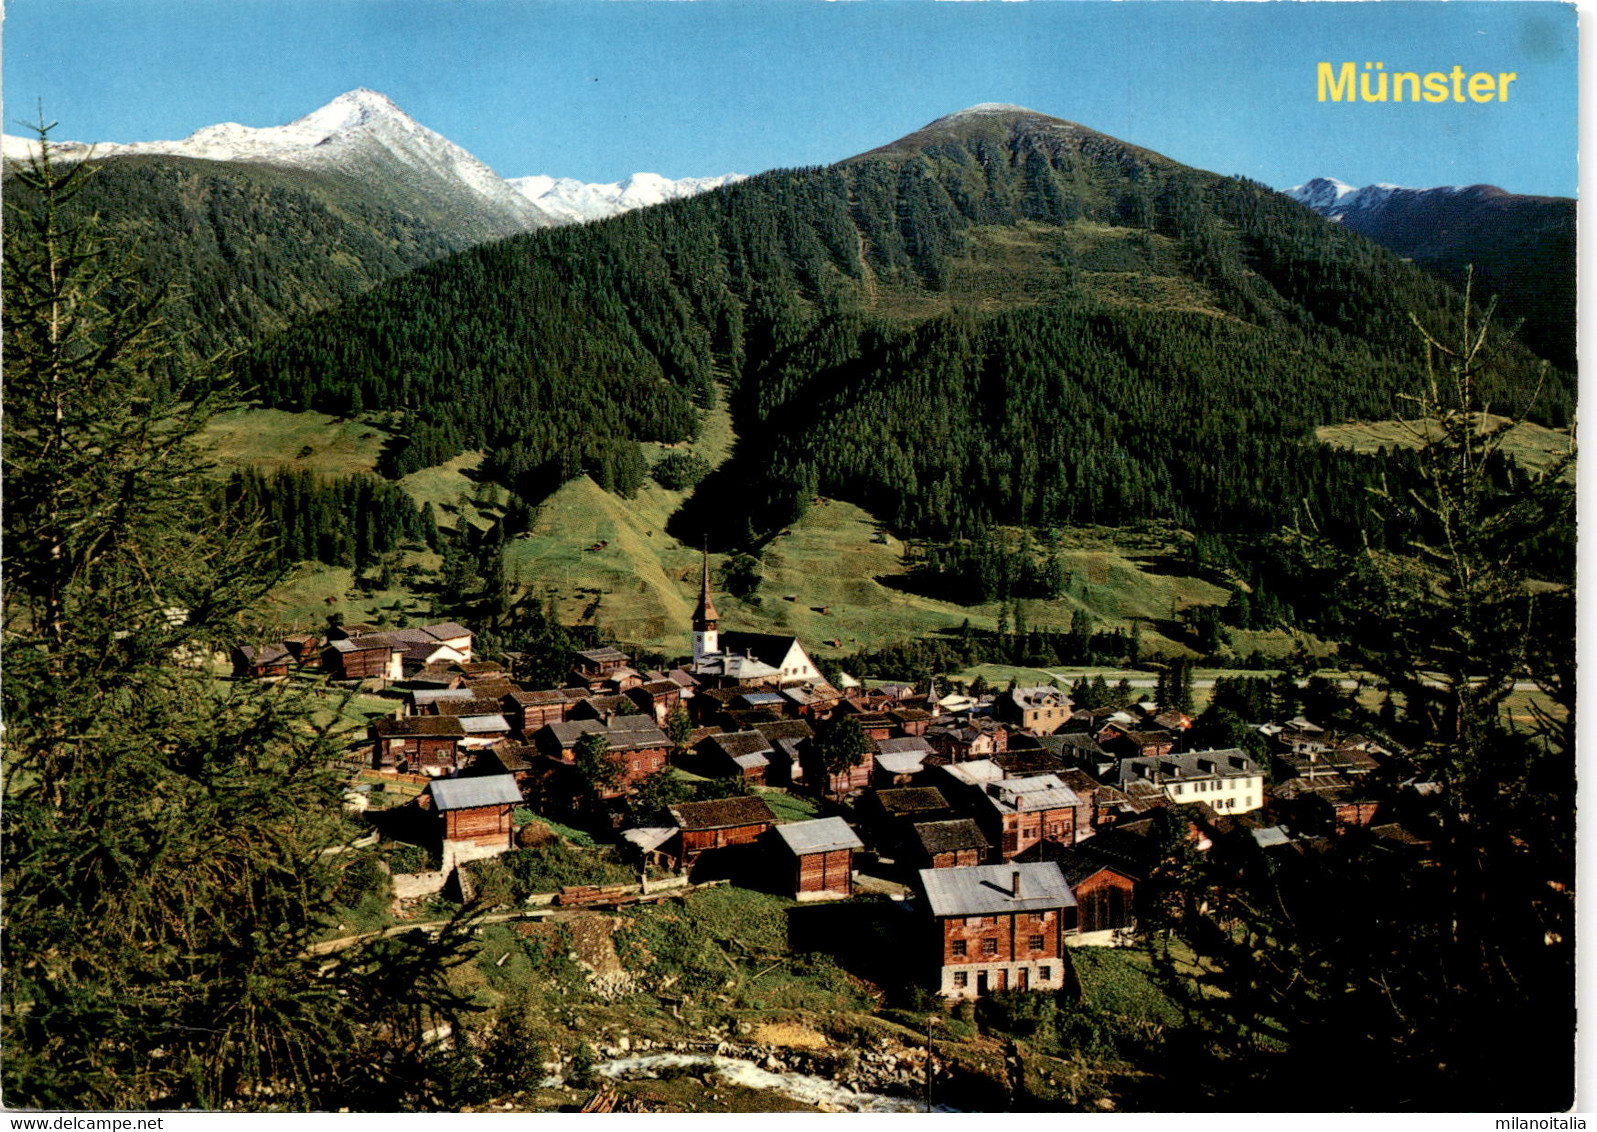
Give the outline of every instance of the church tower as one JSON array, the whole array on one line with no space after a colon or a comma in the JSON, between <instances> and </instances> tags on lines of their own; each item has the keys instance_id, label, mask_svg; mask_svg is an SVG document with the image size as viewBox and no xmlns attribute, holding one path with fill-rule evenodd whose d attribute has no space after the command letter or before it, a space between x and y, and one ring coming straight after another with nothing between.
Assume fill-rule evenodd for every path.
<instances>
[{"instance_id":1,"label":"church tower","mask_svg":"<svg viewBox=\"0 0 1597 1132\"><path fill-rule=\"evenodd\" d=\"M693 616L693 660L696 667L706 655L718 652L718 617L711 595L707 550L704 554L701 597Z\"/></svg>"}]
</instances>

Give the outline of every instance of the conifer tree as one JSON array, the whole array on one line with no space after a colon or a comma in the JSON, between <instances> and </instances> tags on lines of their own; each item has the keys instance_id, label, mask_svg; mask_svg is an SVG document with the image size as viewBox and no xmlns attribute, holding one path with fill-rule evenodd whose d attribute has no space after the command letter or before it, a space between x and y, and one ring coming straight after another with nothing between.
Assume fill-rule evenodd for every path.
<instances>
[{"instance_id":1,"label":"conifer tree","mask_svg":"<svg viewBox=\"0 0 1597 1132\"><path fill-rule=\"evenodd\" d=\"M219 511L192 437L229 392L203 369L187 369L116 249L88 222L72 222L64 205L82 188L89 166L57 164L42 128L40 156L13 174L35 193L35 207L9 212L5 244L5 646L8 773L4 785L3 1080L8 1105L59 1108L392 1108L417 1104L427 1030L459 1019L467 1004L447 990L444 976L469 942L458 922L435 940L372 939L331 956L312 956L308 946L330 927L342 856L325 852L345 842L333 739L311 722L311 704L255 686L221 684L208 672L212 652L229 641L235 617L273 581L249 517Z\"/></svg>"}]
</instances>

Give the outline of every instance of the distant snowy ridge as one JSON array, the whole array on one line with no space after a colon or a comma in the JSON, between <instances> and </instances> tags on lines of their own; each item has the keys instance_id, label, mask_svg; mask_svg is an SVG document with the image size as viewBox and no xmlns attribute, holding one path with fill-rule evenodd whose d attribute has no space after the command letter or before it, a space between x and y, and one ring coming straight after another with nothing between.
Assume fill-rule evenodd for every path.
<instances>
[{"instance_id":1,"label":"distant snowy ridge","mask_svg":"<svg viewBox=\"0 0 1597 1132\"><path fill-rule=\"evenodd\" d=\"M736 173L673 180L654 173L640 172L614 183L585 183L574 179L537 175L509 179L509 183L545 212L562 221L577 223L601 219L628 211L694 195L746 179L745 175Z\"/></svg>"},{"instance_id":2,"label":"distant snowy ridge","mask_svg":"<svg viewBox=\"0 0 1597 1132\"><path fill-rule=\"evenodd\" d=\"M1445 186L1427 189L1417 189L1386 183L1375 183L1359 189L1333 178L1315 178L1282 191L1326 218L1339 222L1349 215L1375 210L1400 197L1419 197L1426 194L1446 195L1462 193L1468 190L1463 186Z\"/></svg>"},{"instance_id":3,"label":"distant snowy ridge","mask_svg":"<svg viewBox=\"0 0 1597 1132\"><path fill-rule=\"evenodd\" d=\"M400 175L418 191L476 201L494 220L525 228L548 226L554 221L485 164L453 142L409 117L384 94L360 88L339 96L326 105L286 125L256 128L229 122L201 128L182 140L93 144L62 142L53 146L60 158L81 159L92 153L95 158L141 155L165 155L225 162L256 163L343 174L359 178ZM6 135L3 140L4 157L21 161L37 151L37 140Z\"/></svg>"}]
</instances>

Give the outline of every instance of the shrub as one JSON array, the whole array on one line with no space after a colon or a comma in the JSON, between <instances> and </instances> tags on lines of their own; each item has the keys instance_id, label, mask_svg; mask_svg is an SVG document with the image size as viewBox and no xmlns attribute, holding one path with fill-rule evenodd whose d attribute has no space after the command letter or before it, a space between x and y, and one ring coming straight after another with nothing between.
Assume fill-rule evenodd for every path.
<instances>
[{"instance_id":1,"label":"shrub","mask_svg":"<svg viewBox=\"0 0 1597 1132\"><path fill-rule=\"evenodd\" d=\"M416 873L428 871L431 865L430 855L424 848L408 844L398 846L388 851L388 857L392 873Z\"/></svg>"},{"instance_id":2,"label":"shrub","mask_svg":"<svg viewBox=\"0 0 1597 1132\"><path fill-rule=\"evenodd\" d=\"M712 469L706 461L692 453L670 453L655 464L651 471L652 477L663 487L669 490L685 490L694 486L706 477Z\"/></svg>"}]
</instances>

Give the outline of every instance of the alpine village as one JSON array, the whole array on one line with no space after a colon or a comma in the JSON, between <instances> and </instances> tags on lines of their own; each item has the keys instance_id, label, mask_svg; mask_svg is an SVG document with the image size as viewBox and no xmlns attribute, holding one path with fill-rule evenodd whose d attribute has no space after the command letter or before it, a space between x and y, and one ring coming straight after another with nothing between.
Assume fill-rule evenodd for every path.
<instances>
[{"instance_id":1,"label":"alpine village","mask_svg":"<svg viewBox=\"0 0 1597 1132\"><path fill-rule=\"evenodd\" d=\"M1042 112L983 104L837 165L771 171L583 224L472 211L406 168L82 152L40 130L21 158L7 138L5 223L3 1088L9 1108L390 1111L1170 1111L1561 1109L1572 1103L1574 1018L1573 203L1482 189L1475 214L1435 213L1474 242L1443 257L1382 244L1261 183L1206 172ZM451 147L378 94L357 90L320 112L350 137L396 130Z\"/></svg>"}]
</instances>

